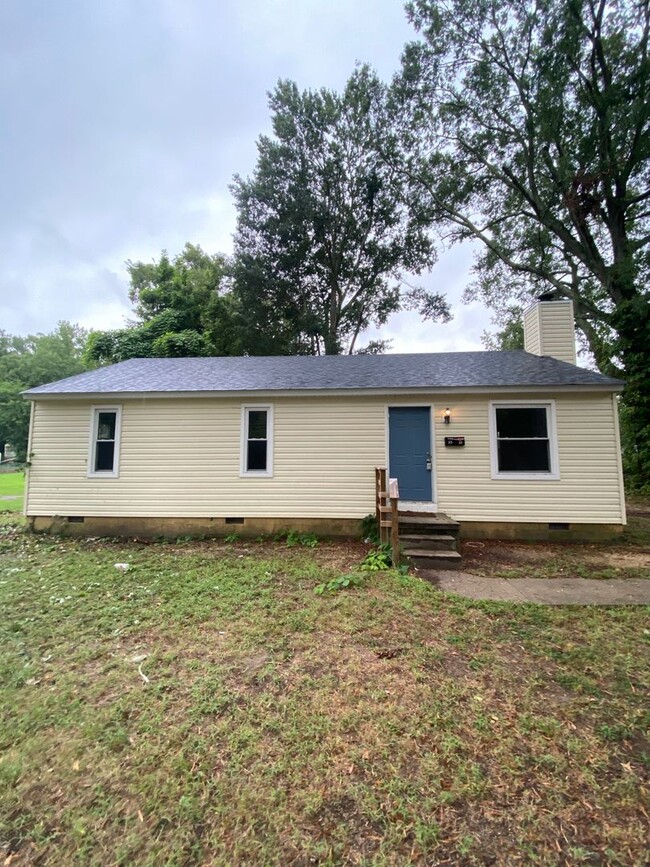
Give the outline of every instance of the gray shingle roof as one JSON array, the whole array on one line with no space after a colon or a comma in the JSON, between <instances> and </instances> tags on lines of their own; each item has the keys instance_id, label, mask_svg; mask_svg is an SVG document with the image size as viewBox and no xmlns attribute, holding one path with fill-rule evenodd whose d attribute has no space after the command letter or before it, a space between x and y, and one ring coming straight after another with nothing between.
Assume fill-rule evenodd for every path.
<instances>
[{"instance_id":1,"label":"gray shingle roof","mask_svg":"<svg viewBox=\"0 0 650 867\"><path fill-rule=\"evenodd\" d=\"M525 386L621 388L623 382L549 357L540 357L518 350L439 353L336 356L266 357L224 357L165 359L133 359L24 391L25 396L62 395L197 392L261 392L295 390L371 390L483 388Z\"/></svg>"}]
</instances>

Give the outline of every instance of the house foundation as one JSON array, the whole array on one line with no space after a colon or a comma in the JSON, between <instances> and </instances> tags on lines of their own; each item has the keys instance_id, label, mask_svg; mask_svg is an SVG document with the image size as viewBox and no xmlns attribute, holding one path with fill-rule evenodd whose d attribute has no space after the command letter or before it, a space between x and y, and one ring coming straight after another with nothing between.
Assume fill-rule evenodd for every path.
<instances>
[{"instance_id":1,"label":"house foundation","mask_svg":"<svg viewBox=\"0 0 650 867\"><path fill-rule=\"evenodd\" d=\"M361 520L352 518L270 518L230 516L222 517L128 517L67 516L34 516L28 518L30 529L38 533L51 533L77 537L96 536L177 538L182 536L201 537L223 537L234 533L243 538L255 538L261 535L270 535L291 530L300 533L312 533L324 538L359 538L361 534Z\"/></svg>"},{"instance_id":2,"label":"house foundation","mask_svg":"<svg viewBox=\"0 0 650 867\"><path fill-rule=\"evenodd\" d=\"M133 536L175 538L182 536L199 537L223 537L234 533L243 538L253 538L263 535L271 535L290 530L300 533L312 533L323 538L351 539L361 537L361 520L354 518L280 518L231 516L209 517L138 517L82 516L28 516L29 527L33 532L58 534L76 537L99 536L129 537ZM583 541L600 542L614 539L624 531L624 525L615 524L495 522L460 521L459 533L461 539L494 539L530 541Z\"/></svg>"},{"instance_id":3,"label":"house foundation","mask_svg":"<svg viewBox=\"0 0 650 867\"><path fill-rule=\"evenodd\" d=\"M536 541L601 542L616 539L625 529L625 525L612 523L602 524L573 523L493 522L463 521L460 525L460 539L477 539Z\"/></svg>"}]
</instances>

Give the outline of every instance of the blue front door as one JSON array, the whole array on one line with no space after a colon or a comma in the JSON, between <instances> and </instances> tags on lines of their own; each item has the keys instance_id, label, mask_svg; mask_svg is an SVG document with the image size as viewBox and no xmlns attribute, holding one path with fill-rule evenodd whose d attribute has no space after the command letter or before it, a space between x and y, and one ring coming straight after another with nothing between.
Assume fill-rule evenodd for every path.
<instances>
[{"instance_id":1,"label":"blue front door","mask_svg":"<svg viewBox=\"0 0 650 867\"><path fill-rule=\"evenodd\" d=\"M389 407L389 477L398 479L400 499L416 501L432 501L431 436L431 415L429 407Z\"/></svg>"}]
</instances>

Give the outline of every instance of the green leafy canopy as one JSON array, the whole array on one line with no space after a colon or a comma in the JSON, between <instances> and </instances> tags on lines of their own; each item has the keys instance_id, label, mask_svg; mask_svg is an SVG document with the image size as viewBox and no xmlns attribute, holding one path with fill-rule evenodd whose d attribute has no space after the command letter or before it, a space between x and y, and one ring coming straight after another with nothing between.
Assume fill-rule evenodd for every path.
<instances>
[{"instance_id":1,"label":"green leafy canopy","mask_svg":"<svg viewBox=\"0 0 650 867\"><path fill-rule=\"evenodd\" d=\"M435 259L427 230L405 205L401 177L379 157L375 146L381 115L383 86L366 65L356 69L341 94L325 89L301 92L292 81L280 81L270 98L274 135L259 138L257 169L248 180L236 176L232 188L239 216L235 238L234 290L247 314L248 328L261 353L335 353L354 351L360 332L371 324L381 325L402 306L414 306L430 318L447 318L449 313L442 297L419 289L404 289L403 272L418 273Z\"/></svg>"},{"instance_id":2,"label":"green leafy canopy","mask_svg":"<svg viewBox=\"0 0 650 867\"><path fill-rule=\"evenodd\" d=\"M477 241L476 280L467 297L480 297L500 314L548 289L573 301L577 327L602 372L623 374L628 381L625 398L634 418L633 450L642 455L643 471L647 476L650 447L650 291L650 61L647 54L650 19L648 0L440 0L413 0L406 9L421 38L405 47L401 72L394 80L388 102L391 124L380 146L385 159L406 181L411 209L440 230L448 242Z\"/></svg>"},{"instance_id":3,"label":"green leafy canopy","mask_svg":"<svg viewBox=\"0 0 650 867\"><path fill-rule=\"evenodd\" d=\"M30 404L20 395L23 390L48 382L81 373L85 368L82 356L88 332L79 326L61 321L55 330L48 334L29 335L25 337L16 336L0 331L0 452L8 442L15 450L19 461L24 461L26 457L29 426Z\"/></svg>"},{"instance_id":4,"label":"green leafy canopy","mask_svg":"<svg viewBox=\"0 0 650 867\"><path fill-rule=\"evenodd\" d=\"M164 251L157 262L126 262L131 284L129 294L137 319L128 328L91 333L85 356L92 362L111 363L134 357L178 357L235 354L241 350L236 337L236 304L226 285L227 262L224 256L207 254L197 245L187 244L182 252L172 259Z\"/></svg>"}]
</instances>

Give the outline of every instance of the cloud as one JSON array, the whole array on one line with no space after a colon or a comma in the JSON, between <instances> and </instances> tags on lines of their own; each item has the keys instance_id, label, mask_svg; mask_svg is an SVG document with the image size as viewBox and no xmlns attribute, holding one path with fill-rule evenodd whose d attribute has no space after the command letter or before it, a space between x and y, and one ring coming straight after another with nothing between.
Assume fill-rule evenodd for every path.
<instances>
[{"instance_id":1,"label":"cloud","mask_svg":"<svg viewBox=\"0 0 650 867\"><path fill-rule=\"evenodd\" d=\"M269 128L267 93L281 76L295 79L300 86L341 88L357 60L371 62L385 79L397 68L403 43L413 35L400 3L389 0L247 0L157 0L48 3L26 0L0 5L0 113L5 127L0 175L5 204L0 211L0 327L16 333L51 330L61 318L100 328L117 326L130 313L124 260L153 259L164 249L176 254L188 240L211 252L230 252L235 216L228 187L234 173L249 174L255 165L257 136ZM444 337L406 314L391 324L396 348L416 334L423 344ZM460 273L456 259L452 267L438 266L428 281L456 286ZM449 336L473 313L469 307L445 333Z\"/></svg>"},{"instance_id":2,"label":"cloud","mask_svg":"<svg viewBox=\"0 0 650 867\"><path fill-rule=\"evenodd\" d=\"M477 302L470 304L462 304L462 294L472 278L471 272L474 250L472 243L464 243L443 252L431 272L420 276L408 277L409 285L421 285L428 289L445 295L450 302L453 318L450 323L437 323L422 320L416 312L407 311L394 315L384 327L369 329L360 340L360 346L369 340L381 338L391 340L391 352L432 352L473 350L482 348L481 336L490 326L490 316L483 305Z\"/></svg>"}]
</instances>

